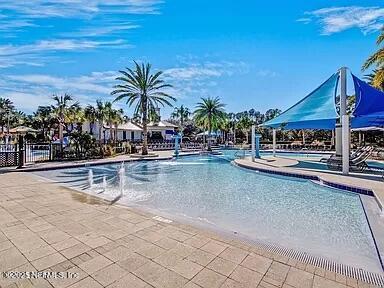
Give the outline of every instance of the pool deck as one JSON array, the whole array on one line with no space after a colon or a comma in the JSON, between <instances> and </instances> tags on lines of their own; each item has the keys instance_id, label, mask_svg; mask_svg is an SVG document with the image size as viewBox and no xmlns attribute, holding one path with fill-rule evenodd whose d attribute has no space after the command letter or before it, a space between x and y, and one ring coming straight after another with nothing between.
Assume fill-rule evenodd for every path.
<instances>
[{"instance_id":1,"label":"pool deck","mask_svg":"<svg viewBox=\"0 0 384 288\"><path fill-rule=\"evenodd\" d=\"M0 271L44 271L67 272L78 275L74 278L58 279L7 279L0 275L0 287L69 287L74 288L97 287L159 287L170 288L175 287L198 288L232 287L287 288L317 288L376 287L363 281L352 278L287 257L277 253L271 253L257 246L237 239L235 235L228 237L188 225L167 221L152 214L116 205L108 205L97 199L44 180L30 173L17 172L0 174Z\"/></svg>"},{"instance_id":2,"label":"pool deck","mask_svg":"<svg viewBox=\"0 0 384 288\"><path fill-rule=\"evenodd\" d=\"M317 177L322 181L353 188L356 188L362 190L371 190L373 193L377 201L380 208L383 209L384 205L384 181L383 177L379 175L375 175L359 173L351 173L347 177L338 171L334 171L300 168L295 166L300 160L311 161L318 161L319 159L309 157L304 159L299 159L284 157L265 156L252 162L250 156L243 159L237 159L233 161L241 167L257 170L267 170L270 172L277 172L275 173L297 176L304 175L302 176Z\"/></svg>"},{"instance_id":3,"label":"pool deck","mask_svg":"<svg viewBox=\"0 0 384 288\"><path fill-rule=\"evenodd\" d=\"M144 161L169 160L173 158L174 150L167 150L165 151L160 151L152 152L158 155L157 157L146 157L142 158L132 157L129 155L120 155L118 156L100 159L85 160L65 161L46 162L36 163L30 163L20 169L13 167L0 167L0 173L17 172L29 172L47 170L81 167L87 165L91 166L117 163L135 161ZM200 152L192 151L186 151L184 152L180 152L180 156L182 156L198 154Z\"/></svg>"}]
</instances>

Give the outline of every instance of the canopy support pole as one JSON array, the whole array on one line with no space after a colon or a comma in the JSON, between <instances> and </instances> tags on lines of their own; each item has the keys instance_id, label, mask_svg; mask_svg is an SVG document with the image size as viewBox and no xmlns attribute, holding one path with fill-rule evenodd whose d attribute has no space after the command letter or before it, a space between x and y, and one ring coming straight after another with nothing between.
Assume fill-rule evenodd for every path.
<instances>
[{"instance_id":1,"label":"canopy support pole","mask_svg":"<svg viewBox=\"0 0 384 288\"><path fill-rule=\"evenodd\" d=\"M255 153L256 155L255 150L255 125L252 125L252 129L251 132L252 130L251 137L252 137L251 140L251 149L252 151L251 150L252 156L252 162L254 162L255 158Z\"/></svg>"},{"instance_id":2,"label":"canopy support pole","mask_svg":"<svg viewBox=\"0 0 384 288\"><path fill-rule=\"evenodd\" d=\"M273 129L273 157L277 156L276 155L276 129Z\"/></svg>"},{"instance_id":3,"label":"canopy support pole","mask_svg":"<svg viewBox=\"0 0 384 288\"><path fill-rule=\"evenodd\" d=\"M342 128L342 172L345 176L349 174L349 170L350 136L349 115L347 115L347 90L346 67L342 67L340 70L340 113Z\"/></svg>"},{"instance_id":4,"label":"canopy support pole","mask_svg":"<svg viewBox=\"0 0 384 288\"><path fill-rule=\"evenodd\" d=\"M342 172L344 175L348 175L349 171L349 166L350 146L350 134L349 119L349 115L343 115L342 118Z\"/></svg>"}]
</instances>

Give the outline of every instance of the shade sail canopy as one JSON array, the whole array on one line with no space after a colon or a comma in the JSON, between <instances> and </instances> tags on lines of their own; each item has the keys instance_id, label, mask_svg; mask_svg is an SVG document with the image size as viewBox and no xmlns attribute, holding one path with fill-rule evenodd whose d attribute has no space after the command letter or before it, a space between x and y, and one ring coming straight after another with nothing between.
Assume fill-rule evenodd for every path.
<instances>
[{"instance_id":1,"label":"shade sail canopy","mask_svg":"<svg viewBox=\"0 0 384 288\"><path fill-rule=\"evenodd\" d=\"M376 89L365 82L361 80L352 74L353 79L355 88L356 100L356 105L353 114L356 117L367 116L372 117L376 116L380 117L384 117L384 92Z\"/></svg>"},{"instance_id":2,"label":"shade sail canopy","mask_svg":"<svg viewBox=\"0 0 384 288\"><path fill-rule=\"evenodd\" d=\"M372 127L384 127L384 115L382 116L374 115L376 116L363 116L355 117L351 118L351 128L355 128Z\"/></svg>"},{"instance_id":3,"label":"shade sail canopy","mask_svg":"<svg viewBox=\"0 0 384 288\"><path fill-rule=\"evenodd\" d=\"M376 89L365 82L361 80L352 74L355 89L356 101L355 109L353 113L354 118L352 118L352 128L371 127L384 127L384 92Z\"/></svg>"},{"instance_id":4,"label":"shade sail canopy","mask_svg":"<svg viewBox=\"0 0 384 288\"><path fill-rule=\"evenodd\" d=\"M13 128L9 130L10 133L21 134L32 133L36 133L40 131L37 130L29 127L23 126L19 126L14 128Z\"/></svg>"},{"instance_id":5,"label":"shade sail canopy","mask_svg":"<svg viewBox=\"0 0 384 288\"><path fill-rule=\"evenodd\" d=\"M339 77L339 73L335 73L327 80L315 90L296 104L275 118L268 121L261 125L265 127L292 129L334 129L338 115L337 114L335 104L335 96Z\"/></svg>"},{"instance_id":6,"label":"shade sail canopy","mask_svg":"<svg viewBox=\"0 0 384 288\"><path fill-rule=\"evenodd\" d=\"M372 126L371 127L355 128L351 129L352 132L359 131L384 131L384 128Z\"/></svg>"}]
</instances>

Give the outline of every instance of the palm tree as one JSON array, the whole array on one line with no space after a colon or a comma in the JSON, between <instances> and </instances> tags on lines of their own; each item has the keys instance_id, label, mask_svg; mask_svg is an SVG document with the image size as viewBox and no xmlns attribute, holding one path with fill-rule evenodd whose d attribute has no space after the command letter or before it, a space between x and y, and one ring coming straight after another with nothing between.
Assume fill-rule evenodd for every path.
<instances>
[{"instance_id":1,"label":"palm tree","mask_svg":"<svg viewBox=\"0 0 384 288\"><path fill-rule=\"evenodd\" d=\"M245 116L241 117L238 123L238 128L242 130L246 137L246 142L248 145L249 139L249 130L252 126L253 125L253 121L251 119L248 115L243 115Z\"/></svg>"},{"instance_id":2,"label":"palm tree","mask_svg":"<svg viewBox=\"0 0 384 288\"><path fill-rule=\"evenodd\" d=\"M85 121L86 120L85 116L84 111L80 106L78 103L76 103L67 108L64 114L65 123L71 125L71 131L75 129L79 132L83 131L82 130L82 125Z\"/></svg>"},{"instance_id":3,"label":"palm tree","mask_svg":"<svg viewBox=\"0 0 384 288\"><path fill-rule=\"evenodd\" d=\"M49 125L52 118L51 116L52 114L52 107L50 106L39 106L36 111L33 115L33 119L36 124L37 127L34 128L42 127L42 133L44 140L46 137L45 129L49 130Z\"/></svg>"},{"instance_id":4,"label":"palm tree","mask_svg":"<svg viewBox=\"0 0 384 288\"><path fill-rule=\"evenodd\" d=\"M99 125L99 143L101 143L102 131L104 123L106 120L106 109L105 105L101 100L97 100L95 109L96 111L96 118Z\"/></svg>"},{"instance_id":5,"label":"palm tree","mask_svg":"<svg viewBox=\"0 0 384 288\"><path fill-rule=\"evenodd\" d=\"M108 101L104 104L105 119L106 123L109 127L109 139L112 143L114 137L112 132L113 126L114 116L115 118L114 110L112 107L112 103Z\"/></svg>"},{"instance_id":6,"label":"palm tree","mask_svg":"<svg viewBox=\"0 0 384 288\"><path fill-rule=\"evenodd\" d=\"M112 122L115 128L114 139L115 144L117 139L118 133L118 126L123 123L124 123L124 113L123 109L113 109L112 112Z\"/></svg>"},{"instance_id":7,"label":"palm tree","mask_svg":"<svg viewBox=\"0 0 384 288\"><path fill-rule=\"evenodd\" d=\"M134 70L127 68L124 70L118 71L123 75L115 79L121 81L121 84L116 85L114 91L110 94L114 95L118 95L114 101L119 101L126 98L126 103L130 106L135 105L135 109L134 114L141 114L141 122L143 129L143 140L142 155L148 155L148 149L147 127L148 121L148 111L157 107L161 104L163 106L167 105L173 107L171 101L176 101L176 99L162 91L165 88L171 87L171 85L164 82L160 77L163 72L159 71L154 74L151 74L151 66L148 62L145 66L143 62L140 66L136 61Z\"/></svg>"},{"instance_id":8,"label":"palm tree","mask_svg":"<svg viewBox=\"0 0 384 288\"><path fill-rule=\"evenodd\" d=\"M89 124L90 134L93 135L93 130L95 123L98 119L97 118L97 111L95 107L91 105L87 105L84 110L84 113L85 119L89 121Z\"/></svg>"},{"instance_id":9,"label":"palm tree","mask_svg":"<svg viewBox=\"0 0 384 288\"><path fill-rule=\"evenodd\" d=\"M73 99L70 95L66 94L60 96L54 95L53 98L54 102L55 100L55 105L52 105L53 114L57 121L59 126L59 138L61 143L63 143L63 128L65 125L65 116L69 108L70 109L74 107L74 106L78 106L78 102L70 104L73 100Z\"/></svg>"},{"instance_id":10,"label":"palm tree","mask_svg":"<svg viewBox=\"0 0 384 288\"><path fill-rule=\"evenodd\" d=\"M194 112L194 118L196 122L204 127L208 127L208 138L209 136L208 145L208 151L212 151L210 140L212 130L218 128L221 122L223 122L226 116L224 109L224 104L220 102L220 100L218 97L214 98L207 97L209 98L201 98L201 102L197 103L196 108Z\"/></svg>"},{"instance_id":11,"label":"palm tree","mask_svg":"<svg viewBox=\"0 0 384 288\"><path fill-rule=\"evenodd\" d=\"M12 101L10 99L4 98L0 98L0 118L1 132L4 133L4 128L7 124L8 135L9 133L10 125L10 120L11 116L14 111L15 108Z\"/></svg>"},{"instance_id":12,"label":"palm tree","mask_svg":"<svg viewBox=\"0 0 384 288\"><path fill-rule=\"evenodd\" d=\"M188 108L182 105L179 107L175 107L174 110L171 115L171 118L176 119L177 119L180 121L180 125L182 129L184 126L185 120L186 122L191 114L191 113Z\"/></svg>"},{"instance_id":13,"label":"palm tree","mask_svg":"<svg viewBox=\"0 0 384 288\"><path fill-rule=\"evenodd\" d=\"M371 74L367 75L368 78L369 76L370 84L373 86L384 91L384 45L383 47L384 41L384 26L381 30L381 32L376 41L376 45L379 47L377 51L368 58L362 66L362 71L364 71L372 67L374 67L374 68Z\"/></svg>"},{"instance_id":14,"label":"palm tree","mask_svg":"<svg viewBox=\"0 0 384 288\"><path fill-rule=\"evenodd\" d=\"M364 76L365 79L369 81L367 82L372 86L381 90L384 91L384 68L382 69L373 69L372 72Z\"/></svg>"}]
</instances>

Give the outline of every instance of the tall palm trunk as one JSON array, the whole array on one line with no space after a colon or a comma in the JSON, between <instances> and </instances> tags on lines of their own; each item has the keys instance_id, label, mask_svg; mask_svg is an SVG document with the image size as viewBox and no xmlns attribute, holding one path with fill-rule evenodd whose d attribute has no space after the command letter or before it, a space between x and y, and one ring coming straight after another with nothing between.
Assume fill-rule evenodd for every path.
<instances>
[{"instance_id":1,"label":"tall palm trunk","mask_svg":"<svg viewBox=\"0 0 384 288\"><path fill-rule=\"evenodd\" d=\"M210 114L208 117L208 142L207 140L208 144L208 151L212 151L211 144L211 138L212 122L211 124L212 120L212 116Z\"/></svg>"},{"instance_id":2,"label":"tall palm trunk","mask_svg":"<svg viewBox=\"0 0 384 288\"><path fill-rule=\"evenodd\" d=\"M142 104L142 113L143 135L143 140L142 155L148 155L148 144L147 125L147 101L146 96Z\"/></svg>"},{"instance_id":3,"label":"tall palm trunk","mask_svg":"<svg viewBox=\"0 0 384 288\"><path fill-rule=\"evenodd\" d=\"M115 125L114 137L114 141L115 145L116 145L118 138L117 140L118 136L118 123L117 122L113 125Z\"/></svg>"},{"instance_id":4,"label":"tall palm trunk","mask_svg":"<svg viewBox=\"0 0 384 288\"><path fill-rule=\"evenodd\" d=\"M63 130L64 122L62 117L60 117L59 124L59 135L60 143L63 144Z\"/></svg>"},{"instance_id":5,"label":"tall palm trunk","mask_svg":"<svg viewBox=\"0 0 384 288\"><path fill-rule=\"evenodd\" d=\"M113 141L113 135L112 131L113 133L112 123L110 123L109 126L109 140L111 144Z\"/></svg>"},{"instance_id":6,"label":"tall palm trunk","mask_svg":"<svg viewBox=\"0 0 384 288\"><path fill-rule=\"evenodd\" d=\"M102 131L102 125L99 125L99 142L101 145Z\"/></svg>"}]
</instances>

